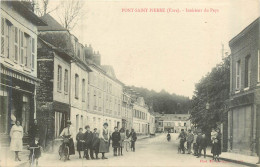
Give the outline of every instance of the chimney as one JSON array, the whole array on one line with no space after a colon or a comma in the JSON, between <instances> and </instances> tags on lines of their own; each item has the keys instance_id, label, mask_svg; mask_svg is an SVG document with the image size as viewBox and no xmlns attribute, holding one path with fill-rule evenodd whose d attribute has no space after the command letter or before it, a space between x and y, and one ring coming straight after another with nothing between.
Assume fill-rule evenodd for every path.
<instances>
[{"instance_id":1,"label":"chimney","mask_svg":"<svg viewBox=\"0 0 260 167\"><path fill-rule=\"evenodd\" d=\"M99 53L99 52L98 50L96 54L94 51L93 58L94 63L100 66L101 64L101 57Z\"/></svg>"}]
</instances>

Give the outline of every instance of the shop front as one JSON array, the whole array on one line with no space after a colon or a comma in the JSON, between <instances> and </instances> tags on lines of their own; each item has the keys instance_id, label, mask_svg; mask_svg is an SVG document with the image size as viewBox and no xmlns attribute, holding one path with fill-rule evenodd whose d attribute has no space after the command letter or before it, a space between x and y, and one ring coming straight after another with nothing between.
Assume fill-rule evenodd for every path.
<instances>
[{"instance_id":1,"label":"shop front","mask_svg":"<svg viewBox=\"0 0 260 167\"><path fill-rule=\"evenodd\" d=\"M250 93L252 94L248 94L233 98L230 102L231 102L230 109L228 113L228 123L229 151L237 153L240 153L250 155L254 154L255 150L255 143L256 119L256 112L254 102L254 93Z\"/></svg>"},{"instance_id":2,"label":"shop front","mask_svg":"<svg viewBox=\"0 0 260 167\"><path fill-rule=\"evenodd\" d=\"M21 122L24 130L24 144L27 144L29 139L29 134L28 134L31 123L33 123L33 119L35 118L34 107L34 99L35 85L38 80L20 73L1 66L0 81L0 133L1 145L8 146L10 142L9 132L13 124L15 124L15 121L18 120Z\"/></svg>"}]
</instances>

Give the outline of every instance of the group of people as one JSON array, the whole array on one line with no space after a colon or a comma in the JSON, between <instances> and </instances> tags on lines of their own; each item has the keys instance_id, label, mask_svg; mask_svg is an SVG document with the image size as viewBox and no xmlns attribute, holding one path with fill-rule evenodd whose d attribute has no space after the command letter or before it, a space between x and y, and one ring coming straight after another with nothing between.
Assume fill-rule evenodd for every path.
<instances>
[{"instance_id":1,"label":"group of people","mask_svg":"<svg viewBox=\"0 0 260 167\"><path fill-rule=\"evenodd\" d=\"M202 151L203 149L204 157L205 159L206 157L206 149L209 143L209 141L204 132L203 134L201 130L198 130L193 132L189 129L187 133L182 129L180 135L179 133L178 139L180 140L178 150L179 153L185 154L186 149L188 152L188 154L192 154L192 153L191 149L193 145L193 155L198 157L196 158L198 158L202 156ZM219 156L221 153L221 133L219 128L214 129L213 127L211 134L210 143L211 141L212 147L211 152L213 155L213 160L217 161L218 160L219 162ZM186 148L185 146L186 144Z\"/></svg>"},{"instance_id":2,"label":"group of people","mask_svg":"<svg viewBox=\"0 0 260 167\"><path fill-rule=\"evenodd\" d=\"M108 123L104 123L103 128L99 135L98 131L97 133L97 128L94 128L93 133L90 129L89 125L85 126L85 131L83 134L83 128L79 128L79 131L76 136L76 140L77 142L76 147L79 154L79 158L94 159L100 159L97 154L102 153L102 159L107 159L104 154L109 152L110 142L111 140L114 153L114 156L118 156L123 155L124 140L130 138L131 144L131 150L135 152L135 143L137 139L136 133L133 128L129 134L123 127L119 131L117 126L114 128L114 132L110 135L108 128ZM11 141L10 146L10 150L15 152L15 161L21 161L18 153L23 150L23 128L20 121L16 120L14 125L12 127L10 133ZM37 164L38 163L38 159L41 155L42 149L39 134L39 128L36 119L33 124L30 128L29 135L30 133L30 141L28 147L30 151L29 159L31 158L33 153ZM73 141L74 131L71 126L71 122L69 119L66 123L67 126L63 129L60 135L64 139L68 139L69 155L75 155L74 139ZM64 142L60 148L64 147ZM37 148L33 150L31 148ZM83 157L81 154L83 151Z\"/></svg>"},{"instance_id":3,"label":"group of people","mask_svg":"<svg viewBox=\"0 0 260 167\"><path fill-rule=\"evenodd\" d=\"M77 145L77 149L79 156L80 160L82 158L86 158L87 160L92 159L100 159L97 154L101 153L102 155L102 159L107 159L106 155L104 154L109 152L110 141L112 141L112 145L114 154L114 156L122 156L123 154L124 140L127 138L131 138L131 150L135 152L135 143L137 139L134 129L132 129L130 134L126 134L126 130L122 127L119 131L117 126L114 128L114 132L110 135L107 122L103 124L103 129L100 135L97 131L97 128L94 128L94 131L92 132L89 125L85 126L85 133L83 133L83 129L79 127L79 131L76 136ZM70 121L67 121L67 127L63 129L63 130L60 135L61 137L68 138L69 140L69 155L74 155L75 153L73 137L73 132L70 127L71 123ZM81 152L85 153L82 157ZM62 150L62 145L61 148ZM95 153L95 158L94 156Z\"/></svg>"}]
</instances>

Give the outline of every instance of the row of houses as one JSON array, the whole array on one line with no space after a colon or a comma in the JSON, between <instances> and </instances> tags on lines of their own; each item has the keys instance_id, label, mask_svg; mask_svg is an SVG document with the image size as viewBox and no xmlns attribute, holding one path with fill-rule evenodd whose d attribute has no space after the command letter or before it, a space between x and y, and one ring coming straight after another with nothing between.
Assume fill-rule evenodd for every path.
<instances>
[{"instance_id":1,"label":"row of houses","mask_svg":"<svg viewBox=\"0 0 260 167\"><path fill-rule=\"evenodd\" d=\"M3 142L7 144L9 139L8 135L11 127L15 120L21 120L24 128L25 138L24 136L25 143L28 138L28 133L32 124L34 119L38 120L41 132L40 134L46 145L50 145L59 135L62 130L65 126L66 120L71 120L72 124L76 131L86 125L90 125L92 129L97 128L99 131L105 121L109 124L110 131L113 131L114 127L123 127L129 130L133 127L138 134L145 134L154 133L155 127L155 120L153 112L150 111L143 98L138 96L129 90L122 82L118 80L112 66L101 64L101 54L97 51L95 52L91 45L82 45L77 38L66 29L61 26L53 17L47 14L39 18L34 14L30 8L30 4L22 1L1 1L1 57L0 61L1 65L0 78L0 137Z\"/></svg>"},{"instance_id":2,"label":"row of houses","mask_svg":"<svg viewBox=\"0 0 260 167\"><path fill-rule=\"evenodd\" d=\"M156 132L165 132L180 133L183 128L184 131L188 131L188 130L193 128L193 127L190 120L190 114L162 114L156 113L155 116L155 122Z\"/></svg>"}]
</instances>

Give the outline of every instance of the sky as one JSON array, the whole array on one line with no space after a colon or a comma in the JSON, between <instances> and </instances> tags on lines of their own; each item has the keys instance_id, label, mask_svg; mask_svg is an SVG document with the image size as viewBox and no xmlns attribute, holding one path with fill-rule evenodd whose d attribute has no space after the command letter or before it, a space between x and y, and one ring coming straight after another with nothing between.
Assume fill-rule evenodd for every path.
<instances>
[{"instance_id":1,"label":"sky","mask_svg":"<svg viewBox=\"0 0 260 167\"><path fill-rule=\"evenodd\" d=\"M155 90L159 92L163 89L171 93L192 97L195 88L195 84L215 66L222 61L222 42L225 50L230 53L228 42L248 25L256 19L260 15L259 4L260 0L179 0L127 1L119 0L115 1L111 0L103 1L86 0L83 7L84 15L78 23L76 27L71 31L79 40L83 44L91 44L95 51L99 51L102 57L101 64L106 65L113 65L117 78L127 85L133 85ZM147 8L148 12L123 12L122 9L143 9ZM166 12L149 12L149 8L164 8ZM210 12L186 12L186 10L197 9L204 11L205 7ZM182 12L177 13L175 12L167 13L168 8L174 9L178 9ZM53 8L59 1L52 1L50 4ZM56 16L55 11L51 15Z\"/></svg>"}]
</instances>

